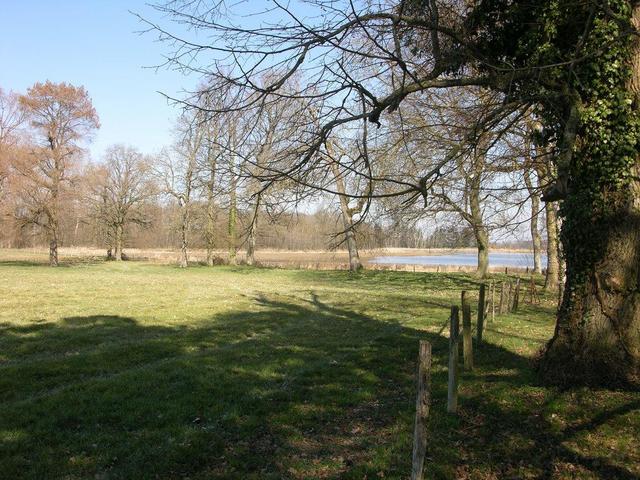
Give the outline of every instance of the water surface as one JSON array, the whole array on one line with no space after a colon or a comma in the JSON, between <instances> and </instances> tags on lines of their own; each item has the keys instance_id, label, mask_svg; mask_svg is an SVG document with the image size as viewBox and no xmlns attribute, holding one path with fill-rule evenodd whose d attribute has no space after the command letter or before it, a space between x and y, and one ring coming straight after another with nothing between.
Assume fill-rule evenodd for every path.
<instances>
[{"instance_id":1,"label":"water surface","mask_svg":"<svg viewBox=\"0 0 640 480\"><path fill-rule=\"evenodd\" d=\"M370 260L371 263L386 264L425 265L466 266L477 266L477 253L463 252L456 253L422 256L382 256L376 257ZM493 267L519 267L524 268L528 267L533 268L533 254L521 252L489 252L489 265ZM543 266L546 264L546 255L542 255L541 261Z\"/></svg>"}]
</instances>

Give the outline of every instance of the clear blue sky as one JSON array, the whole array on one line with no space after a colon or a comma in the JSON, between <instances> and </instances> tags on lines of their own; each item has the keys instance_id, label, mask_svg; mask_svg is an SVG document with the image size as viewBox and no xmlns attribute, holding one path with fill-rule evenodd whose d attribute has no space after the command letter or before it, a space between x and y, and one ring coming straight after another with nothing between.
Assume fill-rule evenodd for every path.
<instances>
[{"instance_id":1,"label":"clear blue sky","mask_svg":"<svg viewBox=\"0 0 640 480\"><path fill-rule=\"evenodd\" d=\"M35 82L49 80L56 82L65 81L75 85L83 85L89 92L102 124L89 147L92 159L99 160L106 146L115 143L126 143L136 146L145 153L152 153L171 141L171 125L177 113L157 91L176 96L183 88L190 89L198 79L183 76L175 71L144 69L162 63L162 54L167 52L167 46L157 43L153 34L140 35L135 33L144 27L128 10L135 11L149 18L157 18L156 13L141 0L0 0L0 88L23 92Z\"/></svg>"}]
</instances>

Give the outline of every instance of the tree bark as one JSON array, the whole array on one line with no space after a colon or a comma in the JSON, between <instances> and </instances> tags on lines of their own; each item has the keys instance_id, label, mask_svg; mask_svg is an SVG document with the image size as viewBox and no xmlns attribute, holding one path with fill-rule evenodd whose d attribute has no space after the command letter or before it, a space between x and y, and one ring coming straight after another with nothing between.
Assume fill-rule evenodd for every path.
<instances>
[{"instance_id":1,"label":"tree bark","mask_svg":"<svg viewBox=\"0 0 640 480\"><path fill-rule=\"evenodd\" d=\"M547 237L547 265L544 288L547 291L557 291L560 279L560 273L559 250L560 246L558 236L558 223L556 205L551 202L547 202L545 206Z\"/></svg>"},{"instance_id":2,"label":"tree bark","mask_svg":"<svg viewBox=\"0 0 640 480\"><path fill-rule=\"evenodd\" d=\"M538 227L538 220L540 208L540 195L537 188L534 187L531 178L529 169L525 168L524 173L524 180L530 195L531 205L531 213L530 228L532 240L534 266L533 268L533 272L539 274L541 273L541 236Z\"/></svg>"},{"instance_id":3,"label":"tree bark","mask_svg":"<svg viewBox=\"0 0 640 480\"><path fill-rule=\"evenodd\" d=\"M557 291L559 286L560 278L560 261L559 257L560 251L560 247L558 229L558 221L557 206L555 202L545 202L545 216L547 236L547 262L544 287L545 291ZM548 186L551 182L550 170L551 166L546 162L536 164L536 172L538 176L539 184L544 187Z\"/></svg>"},{"instance_id":4,"label":"tree bark","mask_svg":"<svg viewBox=\"0 0 640 480\"><path fill-rule=\"evenodd\" d=\"M49 250L49 265L55 267L59 266L58 249L59 230L57 214L57 193L51 197L53 197L49 208L48 217Z\"/></svg>"},{"instance_id":5,"label":"tree bark","mask_svg":"<svg viewBox=\"0 0 640 480\"><path fill-rule=\"evenodd\" d=\"M58 254L58 245L57 238L55 235L50 239L49 246L49 265L52 266L57 266L59 265Z\"/></svg>"},{"instance_id":6,"label":"tree bark","mask_svg":"<svg viewBox=\"0 0 640 480\"><path fill-rule=\"evenodd\" d=\"M51 150L54 161L54 169L51 177L52 183L51 190L51 199L50 203L47 207L47 213L49 240L49 265L56 267L59 265L58 251L59 231L59 220L58 222L60 188L62 173L62 165L58 157L58 153L51 142Z\"/></svg>"},{"instance_id":7,"label":"tree bark","mask_svg":"<svg viewBox=\"0 0 640 480\"><path fill-rule=\"evenodd\" d=\"M237 265L237 186L237 179L234 170L231 169L230 201L229 212L228 233L229 237L229 265Z\"/></svg>"},{"instance_id":8,"label":"tree bark","mask_svg":"<svg viewBox=\"0 0 640 480\"><path fill-rule=\"evenodd\" d=\"M592 185L578 175L580 171L576 168L569 177L567 198L565 202L562 240L566 254L566 283L562 302L558 315L555 332L540 363L541 372L547 381L563 384L573 383L588 384L640 384L640 157L637 150L635 160L630 168L630 180L621 188L616 185L605 184L602 188L604 207L599 211L591 204L587 213L578 211L592 191L587 188ZM627 88L633 97L632 104L636 111L640 110L640 40L634 38L635 45L630 60L634 70ZM635 29L640 27L640 5L635 5L632 20ZM612 133L621 134L617 129L630 127L614 123L610 128ZM590 248L585 250L585 242Z\"/></svg>"},{"instance_id":9,"label":"tree bark","mask_svg":"<svg viewBox=\"0 0 640 480\"><path fill-rule=\"evenodd\" d=\"M349 199L346 193L346 187L337 162L332 162L331 166L336 184L336 190L338 194L345 238L345 243L347 247L349 256L349 271L356 272L362 269L363 267L359 257L355 235L353 221L353 213L349 206ZM331 149L331 145L327 145L328 149Z\"/></svg>"},{"instance_id":10,"label":"tree bark","mask_svg":"<svg viewBox=\"0 0 640 480\"><path fill-rule=\"evenodd\" d=\"M609 240L597 263L593 266L585 285L579 285L573 274L574 267L572 257L567 257L567 280L553 338L548 345L540 367L546 379L556 383L613 384L640 384L640 182L635 181L632 190L634 199L629 203L626 214L620 214L609 230ZM640 173L640 165L636 165L636 171Z\"/></svg>"},{"instance_id":11,"label":"tree bark","mask_svg":"<svg viewBox=\"0 0 640 480\"><path fill-rule=\"evenodd\" d=\"M246 263L252 267L255 263L255 255L259 214L261 196L257 193L255 203L253 208L253 212L248 234L247 243Z\"/></svg>"},{"instance_id":12,"label":"tree bark","mask_svg":"<svg viewBox=\"0 0 640 480\"><path fill-rule=\"evenodd\" d=\"M207 266L213 266L214 262L215 234L215 221L216 217L215 204L215 188L216 166L216 158L212 147L209 147L208 155L209 159L208 165L209 169L209 176L207 184L207 220L205 236L207 255Z\"/></svg>"},{"instance_id":13,"label":"tree bark","mask_svg":"<svg viewBox=\"0 0 640 480\"><path fill-rule=\"evenodd\" d=\"M486 151L476 152L473 167L473 174L468 180L468 195L470 218L470 222L476 241L477 248L478 264L476 274L479 278L486 278L488 273L489 263L489 234L483 220L483 215L481 201L480 197L481 193L482 174L485 167L486 155ZM481 139L479 148L483 149L486 148L486 139Z\"/></svg>"},{"instance_id":14,"label":"tree bark","mask_svg":"<svg viewBox=\"0 0 640 480\"><path fill-rule=\"evenodd\" d=\"M182 211L181 220L181 257L179 266L182 268L188 267L188 233L190 218L190 214L189 203L185 202L181 206Z\"/></svg>"},{"instance_id":15,"label":"tree bark","mask_svg":"<svg viewBox=\"0 0 640 480\"><path fill-rule=\"evenodd\" d=\"M477 255L478 265L476 275L481 278L486 278L488 273L489 263L489 237L486 228L482 227L474 230L477 247Z\"/></svg>"},{"instance_id":16,"label":"tree bark","mask_svg":"<svg viewBox=\"0 0 640 480\"><path fill-rule=\"evenodd\" d=\"M123 226L119 223L115 228L115 245L114 252L116 261L123 261L123 235L124 237Z\"/></svg>"}]
</instances>

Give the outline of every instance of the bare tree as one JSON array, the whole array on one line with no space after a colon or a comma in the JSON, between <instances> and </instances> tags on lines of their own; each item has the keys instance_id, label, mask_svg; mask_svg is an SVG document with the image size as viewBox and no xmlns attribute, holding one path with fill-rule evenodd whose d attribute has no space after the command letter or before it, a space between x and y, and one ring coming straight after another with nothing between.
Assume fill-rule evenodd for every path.
<instances>
[{"instance_id":1,"label":"bare tree","mask_svg":"<svg viewBox=\"0 0 640 480\"><path fill-rule=\"evenodd\" d=\"M557 203L553 202L546 202L544 207L547 238L547 263L544 289L551 291L557 291L562 278L564 269L560 265L561 248L559 238L559 220ZM545 190L554 183L554 167L552 161L552 157L549 152L544 149L538 149L537 157L534 164L539 181L540 189Z\"/></svg>"},{"instance_id":2,"label":"bare tree","mask_svg":"<svg viewBox=\"0 0 640 480\"><path fill-rule=\"evenodd\" d=\"M92 186L90 199L103 241L108 248L107 257L119 261L124 259L125 233L128 225L135 224L147 227L151 223L146 207L148 203L156 194L156 186L151 180L149 161L138 151L134 148L122 145L115 145L108 148L105 154L103 164L93 168L90 173Z\"/></svg>"},{"instance_id":3,"label":"bare tree","mask_svg":"<svg viewBox=\"0 0 640 480\"><path fill-rule=\"evenodd\" d=\"M25 118L24 111L20 107L17 95L11 92L5 92L0 88L0 203L2 200L4 188L10 172L11 158L15 153L15 149L18 145L19 137L18 132L20 128L24 123Z\"/></svg>"},{"instance_id":4,"label":"bare tree","mask_svg":"<svg viewBox=\"0 0 640 480\"><path fill-rule=\"evenodd\" d=\"M189 233L191 225L194 196L196 192L199 158L203 153L204 149L205 133L206 126L201 115L196 111L182 113L178 121L177 130L178 139L171 150L165 150L159 161L157 176L162 186L163 193L173 198L178 204L180 211L179 229L180 233L180 247L181 251L180 266L186 268L188 264Z\"/></svg>"},{"instance_id":5,"label":"bare tree","mask_svg":"<svg viewBox=\"0 0 640 480\"><path fill-rule=\"evenodd\" d=\"M225 109L237 112L280 95L294 74L304 72L307 78L288 97L312 99L319 113L318 127L309 124L307 142L299 146L300 160L288 169L271 168L272 181L288 177L304 183L308 173L318 168L318 151L342 125L368 122L383 126L409 97L431 97L443 89L472 86L496 91L504 99L494 112L469 127L487 133L508 119L516 109L527 111L532 105L543 113L545 127L552 132L556 181L543 195L544 202L563 201L569 208L562 208L567 282L554 336L540 365L549 380L640 382L638 275L640 267L640 157L634 131L640 104L640 40L640 4L632 2L563 2L560 10L555 1L519 2L474 2L443 0L385 2L308 0L301 11L296 4L274 2L275 10L261 6L262 12L250 12L244 3L242 15L252 15L254 28L238 28L233 16L238 10L223 2L173 1L157 8L189 27L190 38L181 38L158 25L150 25L176 48L168 60L172 65L210 75L217 85L235 85L243 94L228 98ZM428 187L450 160L447 154L429 170L420 172L410 181L389 175L373 179L365 165L349 166L366 178L388 184L377 195L428 196ZM255 82L264 69L277 66L280 74L266 88ZM600 148L603 135L614 137L619 148ZM501 120L491 126L488 116ZM590 248L585 249L585 232ZM451 154L463 147L452 147Z\"/></svg>"},{"instance_id":6,"label":"bare tree","mask_svg":"<svg viewBox=\"0 0 640 480\"><path fill-rule=\"evenodd\" d=\"M216 224L217 216L216 200L217 196L217 187L219 168L219 164L222 154L222 149L218 143L219 123L213 119L209 119L203 127L203 145L204 151L198 168L200 181L206 203L205 212L205 231L204 236L206 248L206 261L208 266L213 266L214 262L214 251L216 242L217 232Z\"/></svg>"},{"instance_id":7,"label":"bare tree","mask_svg":"<svg viewBox=\"0 0 640 480\"><path fill-rule=\"evenodd\" d=\"M46 231L49 242L49 263L53 266L58 266L58 247L60 240L60 203L63 196L68 192L67 188L71 180L72 169L82 153L80 142L88 137L99 125L98 116L85 89L64 83L56 84L48 82L37 83L20 97L20 105L33 130L37 143L30 147L27 155L14 166L23 179L23 186L21 190L23 205L20 214L20 219L23 224L35 224Z\"/></svg>"},{"instance_id":8,"label":"bare tree","mask_svg":"<svg viewBox=\"0 0 640 480\"><path fill-rule=\"evenodd\" d=\"M340 212L342 220L344 237L344 243L346 244L349 256L349 267L350 271L355 272L362 269L362 264L359 256L356 239L355 225L354 216L362 214L364 208L367 200L367 196L360 197L355 205L350 206L350 197L347 191L346 182L347 172L341 170L340 165L342 164L340 158L349 154L334 139L326 142L325 146L331 171L335 182L335 187L340 207Z\"/></svg>"}]
</instances>

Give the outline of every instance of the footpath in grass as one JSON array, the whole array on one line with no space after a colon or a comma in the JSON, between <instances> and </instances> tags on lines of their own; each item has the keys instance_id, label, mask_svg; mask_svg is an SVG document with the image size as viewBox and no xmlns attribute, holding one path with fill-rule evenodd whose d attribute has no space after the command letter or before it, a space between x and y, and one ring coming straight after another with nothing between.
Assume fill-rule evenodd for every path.
<instances>
[{"instance_id":1,"label":"footpath in grass","mask_svg":"<svg viewBox=\"0 0 640 480\"><path fill-rule=\"evenodd\" d=\"M484 344L476 352L475 371L462 373L458 416L446 415L447 318L450 304L458 302L462 288L477 294L476 280L465 275L388 272L346 273L221 267L180 269L134 262L67 265L56 269L28 262L0 262L0 479L407 479L410 471L418 339L427 339L434 345L433 389L426 478L563 478L635 479L640 477L640 393L584 389L560 391L538 385L530 360L553 332L554 307L550 298L535 306L524 304L517 314L502 316L487 325Z\"/></svg>"}]
</instances>

